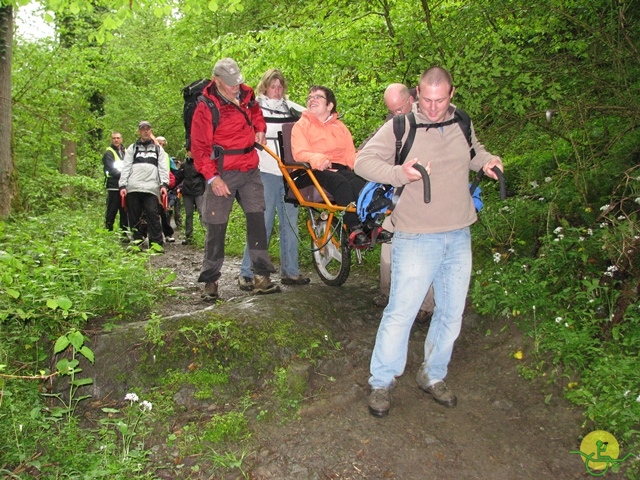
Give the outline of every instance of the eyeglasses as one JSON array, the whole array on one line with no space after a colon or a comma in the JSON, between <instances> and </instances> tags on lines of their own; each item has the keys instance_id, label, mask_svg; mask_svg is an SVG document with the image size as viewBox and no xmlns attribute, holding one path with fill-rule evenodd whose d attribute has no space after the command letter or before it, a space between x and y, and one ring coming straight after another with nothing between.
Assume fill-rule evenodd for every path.
<instances>
[{"instance_id":1,"label":"eyeglasses","mask_svg":"<svg viewBox=\"0 0 640 480\"><path fill-rule=\"evenodd\" d=\"M411 98L407 97L399 108L393 109L394 110L389 109L389 112L393 115L398 115L403 114L405 113L405 109Z\"/></svg>"},{"instance_id":2,"label":"eyeglasses","mask_svg":"<svg viewBox=\"0 0 640 480\"><path fill-rule=\"evenodd\" d=\"M325 99L326 101L326 97L321 95L309 95L306 99L307 103L313 100Z\"/></svg>"}]
</instances>

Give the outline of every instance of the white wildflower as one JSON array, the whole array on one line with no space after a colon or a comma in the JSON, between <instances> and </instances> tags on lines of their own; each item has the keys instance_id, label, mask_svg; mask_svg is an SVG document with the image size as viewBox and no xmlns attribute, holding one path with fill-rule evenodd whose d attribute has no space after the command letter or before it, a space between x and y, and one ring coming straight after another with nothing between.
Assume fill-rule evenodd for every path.
<instances>
[{"instance_id":1,"label":"white wildflower","mask_svg":"<svg viewBox=\"0 0 640 480\"><path fill-rule=\"evenodd\" d=\"M538 185L537 181L533 181L531 182L530 183L531 187L534 188L534 189L539 187L539 183Z\"/></svg>"},{"instance_id":2,"label":"white wildflower","mask_svg":"<svg viewBox=\"0 0 640 480\"><path fill-rule=\"evenodd\" d=\"M588 229L587 230L587 234L590 236L594 235L593 234L593 230L590 228Z\"/></svg>"},{"instance_id":3,"label":"white wildflower","mask_svg":"<svg viewBox=\"0 0 640 480\"><path fill-rule=\"evenodd\" d=\"M544 197L540 197L539 196L538 201L545 201L545 198Z\"/></svg>"},{"instance_id":4,"label":"white wildflower","mask_svg":"<svg viewBox=\"0 0 640 480\"><path fill-rule=\"evenodd\" d=\"M636 400L638 402L640 402L640 395L639 395Z\"/></svg>"},{"instance_id":5,"label":"white wildflower","mask_svg":"<svg viewBox=\"0 0 640 480\"><path fill-rule=\"evenodd\" d=\"M630 392L630 390L626 390L623 395L625 397L627 397Z\"/></svg>"},{"instance_id":6,"label":"white wildflower","mask_svg":"<svg viewBox=\"0 0 640 480\"><path fill-rule=\"evenodd\" d=\"M566 328L569 328L569 325L566 321L565 324L564 324Z\"/></svg>"},{"instance_id":7,"label":"white wildflower","mask_svg":"<svg viewBox=\"0 0 640 480\"><path fill-rule=\"evenodd\" d=\"M552 179L551 177L545 177L544 181L546 182L544 183L549 183L553 180Z\"/></svg>"},{"instance_id":8,"label":"white wildflower","mask_svg":"<svg viewBox=\"0 0 640 480\"><path fill-rule=\"evenodd\" d=\"M557 238L560 240L561 240L565 237L564 236L563 234L559 234Z\"/></svg>"},{"instance_id":9,"label":"white wildflower","mask_svg":"<svg viewBox=\"0 0 640 480\"><path fill-rule=\"evenodd\" d=\"M610 204L606 204L600 207L600 211L605 211L609 209L610 208Z\"/></svg>"},{"instance_id":10,"label":"white wildflower","mask_svg":"<svg viewBox=\"0 0 640 480\"><path fill-rule=\"evenodd\" d=\"M493 255L493 260L495 263L499 263L501 260L501 254L499 252L495 252Z\"/></svg>"},{"instance_id":11,"label":"white wildflower","mask_svg":"<svg viewBox=\"0 0 640 480\"><path fill-rule=\"evenodd\" d=\"M560 238L556 238L555 237L554 242L559 242L560 240Z\"/></svg>"},{"instance_id":12,"label":"white wildflower","mask_svg":"<svg viewBox=\"0 0 640 480\"><path fill-rule=\"evenodd\" d=\"M618 271L618 267L614 265L608 267L606 272L604 272L605 277L606 276L613 277L613 273L617 271Z\"/></svg>"},{"instance_id":13,"label":"white wildflower","mask_svg":"<svg viewBox=\"0 0 640 480\"><path fill-rule=\"evenodd\" d=\"M562 232L563 228L562 227L558 227L552 232L557 235L558 234L561 232Z\"/></svg>"},{"instance_id":14,"label":"white wildflower","mask_svg":"<svg viewBox=\"0 0 640 480\"><path fill-rule=\"evenodd\" d=\"M627 218L623 215L621 215L617 217L617 221L618 220L622 221L626 219Z\"/></svg>"},{"instance_id":15,"label":"white wildflower","mask_svg":"<svg viewBox=\"0 0 640 480\"><path fill-rule=\"evenodd\" d=\"M634 200L635 202L636 203L640 204L640 197L638 197Z\"/></svg>"},{"instance_id":16,"label":"white wildflower","mask_svg":"<svg viewBox=\"0 0 640 480\"><path fill-rule=\"evenodd\" d=\"M600 223L599 227L602 228L608 227L606 226L608 225L607 222L603 222L601 223Z\"/></svg>"},{"instance_id":17,"label":"white wildflower","mask_svg":"<svg viewBox=\"0 0 640 480\"><path fill-rule=\"evenodd\" d=\"M140 405L143 411L151 411L152 409L152 403L148 401L144 400L146 401L142 401Z\"/></svg>"},{"instance_id":18,"label":"white wildflower","mask_svg":"<svg viewBox=\"0 0 640 480\"><path fill-rule=\"evenodd\" d=\"M583 242L585 239L584 237L580 236L578 239L579 242Z\"/></svg>"},{"instance_id":19,"label":"white wildflower","mask_svg":"<svg viewBox=\"0 0 640 480\"><path fill-rule=\"evenodd\" d=\"M558 324L562 322L563 318L561 317L556 317L555 321L557 322L555 323L559 323Z\"/></svg>"},{"instance_id":20,"label":"white wildflower","mask_svg":"<svg viewBox=\"0 0 640 480\"><path fill-rule=\"evenodd\" d=\"M513 248L509 248L508 251L511 253L515 253L515 250Z\"/></svg>"},{"instance_id":21,"label":"white wildflower","mask_svg":"<svg viewBox=\"0 0 640 480\"><path fill-rule=\"evenodd\" d=\"M124 399L125 401L138 402L139 398L138 398L137 394L133 393L127 393Z\"/></svg>"}]
</instances>

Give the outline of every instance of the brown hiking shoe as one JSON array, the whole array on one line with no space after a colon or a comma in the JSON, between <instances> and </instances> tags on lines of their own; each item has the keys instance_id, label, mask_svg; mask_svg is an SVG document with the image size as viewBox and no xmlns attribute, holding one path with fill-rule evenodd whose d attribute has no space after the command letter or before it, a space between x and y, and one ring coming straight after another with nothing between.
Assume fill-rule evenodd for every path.
<instances>
[{"instance_id":1,"label":"brown hiking shoe","mask_svg":"<svg viewBox=\"0 0 640 480\"><path fill-rule=\"evenodd\" d=\"M435 402L448 408L454 408L457 404L457 398L449 388L444 381L439 381L430 386L427 386L428 380L426 372L421 368L416 377L416 381L421 389L432 396Z\"/></svg>"},{"instance_id":2,"label":"brown hiking shoe","mask_svg":"<svg viewBox=\"0 0 640 480\"><path fill-rule=\"evenodd\" d=\"M253 279L251 278L240 275L237 280L240 290L245 291L249 291L253 290L254 286L253 283Z\"/></svg>"},{"instance_id":3,"label":"brown hiking shoe","mask_svg":"<svg viewBox=\"0 0 640 480\"><path fill-rule=\"evenodd\" d=\"M218 282L217 281L213 282L206 282L203 293L201 297L205 301L209 302L213 302L217 301L219 297L218 292Z\"/></svg>"},{"instance_id":4,"label":"brown hiking shoe","mask_svg":"<svg viewBox=\"0 0 640 480\"><path fill-rule=\"evenodd\" d=\"M391 404L391 388L373 388L368 398L368 405L369 411L373 416L380 417L388 415Z\"/></svg>"},{"instance_id":5,"label":"brown hiking shoe","mask_svg":"<svg viewBox=\"0 0 640 480\"><path fill-rule=\"evenodd\" d=\"M272 283L269 276L254 275L253 291L257 294L267 294L276 293L280 292L280 288L277 284Z\"/></svg>"}]
</instances>

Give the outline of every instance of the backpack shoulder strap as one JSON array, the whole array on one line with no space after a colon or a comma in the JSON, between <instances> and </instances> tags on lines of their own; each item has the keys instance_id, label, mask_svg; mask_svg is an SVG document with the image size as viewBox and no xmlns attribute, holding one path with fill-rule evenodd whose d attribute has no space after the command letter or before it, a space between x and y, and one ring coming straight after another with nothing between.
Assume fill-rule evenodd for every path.
<instances>
[{"instance_id":1,"label":"backpack shoulder strap","mask_svg":"<svg viewBox=\"0 0 640 480\"><path fill-rule=\"evenodd\" d=\"M396 141L396 154L395 161L396 165L403 164L414 142L416 131L416 125L414 113L412 112L405 115L398 115L393 117L393 128ZM410 127L407 139L403 147L402 140L405 132L406 124L405 118L409 120Z\"/></svg>"},{"instance_id":2,"label":"backpack shoulder strap","mask_svg":"<svg viewBox=\"0 0 640 480\"><path fill-rule=\"evenodd\" d=\"M473 159L476 154L475 150L472 146L471 131L471 121L470 117L467 112L461 109L456 108L454 115L467 141L470 148L470 158Z\"/></svg>"},{"instance_id":3,"label":"backpack shoulder strap","mask_svg":"<svg viewBox=\"0 0 640 480\"><path fill-rule=\"evenodd\" d=\"M212 100L208 98L204 95L200 95L197 100L203 102L207 105L211 112L212 117L213 129L215 130L219 124L220 117L219 110L216 105Z\"/></svg>"}]
</instances>

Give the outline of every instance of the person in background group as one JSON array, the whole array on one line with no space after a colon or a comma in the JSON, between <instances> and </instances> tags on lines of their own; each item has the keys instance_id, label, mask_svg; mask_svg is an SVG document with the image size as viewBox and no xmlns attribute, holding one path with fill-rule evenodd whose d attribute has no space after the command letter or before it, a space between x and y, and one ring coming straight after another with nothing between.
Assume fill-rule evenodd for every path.
<instances>
[{"instance_id":1,"label":"person in background group","mask_svg":"<svg viewBox=\"0 0 640 480\"><path fill-rule=\"evenodd\" d=\"M148 121L141 121L138 125L138 131L139 139L127 148L124 156L122 173L119 181L120 195L126 197L126 203L130 227L133 229L133 240L143 240L143 235L139 228L143 211L147 222L149 242L164 246L160 220L158 204L162 198L166 197L169 180L169 174L168 163L165 151L154 140L151 126Z\"/></svg>"},{"instance_id":2,"label":"person in background group","mask_svg":"<svg viewBox=\"0 0 640 480\"><path fill-rule=\"evenodd\" d=\"M468 188L469 170L483 170L489 178L497 179L492 167L503 169L501 160L490 153L478 141L472 128L472 146L476 155L471 159L469 145L462 130L453 120L456 107L451 103L455 90L450 73L441 67L433 67L422 73L417 90L418 100L412 109L418 124L432 124L432 128L417 129L414 143L403 165L395 165L396 142L392 122L386 122L360 153L355 162L356 173L370 180L405 188L391 216L395 229L391 252L393 272L391 278L390 298L380 323L371 360L369 381L371 393L368 399L369 412L375 416L387 415L391 406L391 391L406 365L409 335L417 313L429 287L433 284L435 299L435 309L424 344L424 361L415 377L418 386L444 407L455 407L457 398L445 382L454 344L460 331L472 266L471 240L469 226L477 220L476 210ZM421 175L413 166L417 162L430 167L431 203L424 203Z\"/></svg>"},{"instance_id":3,"label":"person in background group","mask_svg":"<svg viewBox=\"0 0 640 480\"><path fill-rule=\"evenodd\" d=\"M198 102L192 119L191 130L191 150L196 168L205 178L209 186L205 190L203 206L203 218L207 229L204 250L203 266L198 281L205 283L203 297L204 301L216 301L218 297L218 283L223 262L226 230L233 202L237 198L246 218L246 235L254 278L252 291L263 294L280 292L280 288L271 282L270 275L275 269L268 255L268 241L264 218L265 202L264 191L258 168L259 160L254 143L266 144L266 124L260 107L251 88L243 83L244 79L237 64L233 59L225 58L216 63L213 70L213 79L203 91L203 95L214 104L211 108L205 101ZM219 121L214 129L212 107L218 110Z\"/></svg>"},{"instance_id":4,"label":"person in background group","mask_svg":"<svg viewBox=\"0 0 640 480\"><path fill-rule=\"evenodd\" d=\"M307 110L302 113L302 118L293 126L291 140L292 155L296 161L309 163L318 182L331 194L338 205L346 206L357 200L360 191L366 183L364 179L356 175L353 171L356 152L350 130L338 119L336 97L332 90L324 86L315 85L310 88L307 100ZM350 232L350 243L355 246L367 244L370 240L363 230L356 213L345 213L343 219ZM295 181L299 188L312 185L312 180L303 172Z\"/></svg>"},{"instance_id":5,"label":"person in background group","mask_svg":"<svg viewBox=\"0 0 640 480\"><path fill-rule=\"evenodd\" d=\"M175 231L171 225L171 215L170 204L171 190L176 186L171 184L174 177L174 169L171 168L172 160L170 156L166 153L167 163L167 167L169 170L169 182L167 206L166 207L160 203L158 207L159 213L158 211L161 221L162 229L165 240L169 243L174 243L175 241L174 235ZM162 136L152 137L157 144L161 146L164 150L167 144L166 138Z\"/></svg>"},{"instance_id":6,"label":"person in background group","mask_svg":"<svg viewBox=\"0 0 640 480\"><path fill-rule=\"evenodd\" d=\"M409 113L415 101L416 93L415 88L411 90L403 84L397 83L392 83L386 89L384 95L384 101L388 111L387 121L398 115L405 115ZM391 282L391 243L384 243L381 245L380 266L380 294L374 297L373 302L376 306L383 308L387 306L388 302ZM434 304L433 289L431 286L416 317L417 323L426 323L431 317L434 310ZM393 232L394 228L390 217L387 217L382 226L386 231Z\"/></svg>"},{"instance_id":7,"label":"person in background group","mask_svg":"<svg viewBox=\"0 0 640 480\"><path fill-rule=\"evenodd\" d=\"M125 152L123 145L122 147L123 137L118 131L111 134L111 143L103 155L102 160L104 168L105 178L105 184L107 191L105 221L106 230L112 231L116 216L119 212L119 221L120 229L124 232L128 227L128 223L126 219L126 212L121 203L121 199L119 193L119 181L121 174Z\"/></svg>"},{"instance_id":8,"label":"person in background group","mask_svg":"<svg viewBox=\"0 0 640 480\"><path fill-rule=\"evenodd\" d=\"M176 185L170 186L169 195L169 204L167 214L167 219L169 224L173 215L175 225L177 229L181 229L182 225L180 198L177 192L177 187L178 183L174 183ZM167 152L167 156L169 160L170 176L173 175L175 176L178 170L178 166L173 158ZM167 142L166 138L162 136L158 136L156 139L166 152Z\"/></svg>"},{"instance_id":9,"label":"person in background group","mask_svg":"<svg viewBox=\"0 0 640 480\"><path fill-rule=\"evenodd\" d=\"M266 207L264 217L268 237L272 233L275 221L276 211L279 220L281 284L289 285L305 285L310 283L310 279L300 274L298 262L298 209L294 204L284 202L285 191L283 177L276 160L265 151L258 151L260 161L259 165L261 178L264 187L265 203ZM283 153L279 151L278 132L282 132L282 123L296 121L305 108L287 99L287 83L282 73L276 69L269 69L262 77L257 87L257 101L260 106L267 125L266 138L268 147L282 159ZM253 289L253 275L251 271L248 245L245 250L238 279L239 289L248 291Z\"/></svg>"},{"instance_id":10,"label":"person in background group","mask_svg":"<svg viewBox=\"0 0 640 480\"><path fill-rule=\"evenodd\" d=\"M176 182L180 189L185 209L185 238L182 242L183 245L189 245L193 244L193 222L194 210L197 210L200 221L202 224L202 206L203 196L206 186L206 182L203 176L196 170L193 159L189 150L187 150L187 156L180 166L176 175Z\"/></svg>"}]
</instances>

